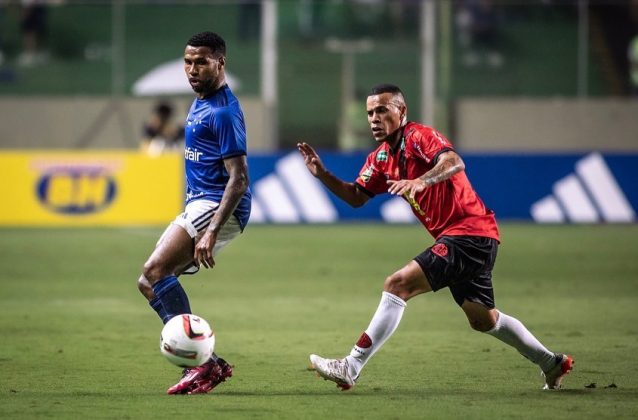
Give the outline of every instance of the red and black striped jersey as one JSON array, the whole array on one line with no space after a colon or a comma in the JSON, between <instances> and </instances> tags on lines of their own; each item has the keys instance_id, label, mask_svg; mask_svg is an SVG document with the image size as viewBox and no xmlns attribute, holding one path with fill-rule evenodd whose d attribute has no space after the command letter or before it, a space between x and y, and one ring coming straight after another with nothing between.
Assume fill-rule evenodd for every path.
<instances>
[{"instance_id":1,"label":"red and black striped jersey","mask_svg":"<svg viewBox=\"0 0 638 420\"><path fill-rule=\"evenodd\" d=\"M413 213L433 237L437 238L443 235L458 236L462 235L488 237L499 240L499 232L493 211L486 207L473 188L464 170L447 179L429 187L411 199L406 194L403 198L411 205ZM433 128L410 121L405 127L401 141L393 151L385 142L369 155L355 182L359 188L371 196L388 192L387 180L416 179L433 168L440 154L454 149L449 141Z\"/></svg>"}]
</instances>

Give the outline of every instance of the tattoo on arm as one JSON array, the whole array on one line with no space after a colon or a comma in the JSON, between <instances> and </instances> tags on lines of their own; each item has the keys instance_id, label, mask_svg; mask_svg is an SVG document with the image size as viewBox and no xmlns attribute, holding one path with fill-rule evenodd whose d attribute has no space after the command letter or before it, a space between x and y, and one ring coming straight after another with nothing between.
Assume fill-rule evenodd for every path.
<instances>
[{"instance_id":1,"label":"tattoo on arm","mask_svg":"<svg viewBox=\"0 0 638 420\"><path fill-rule=\"evenodd\" d=\"M248 186L247 164L246 166L245 156L241 156L233 161L225 163L227 170L231 175L228 183L226 186L221 202L208 227L209 231L219 230L226 222L230 217L244 194Z\"/></svg>"},{"instance_id":2,"label":"tattoo on arm","mask_svg":"<svg viewBox=\"0 0 638 420\"><path fill-rule=\"evenodd\" d=\"M459 155L453 152L447 152L443 155L441 155L439 160L435 166L429 171L419 178L428 186L430 186L448 179L455 174L464 170L465 166Z\"/></svg>"}]
</instances>

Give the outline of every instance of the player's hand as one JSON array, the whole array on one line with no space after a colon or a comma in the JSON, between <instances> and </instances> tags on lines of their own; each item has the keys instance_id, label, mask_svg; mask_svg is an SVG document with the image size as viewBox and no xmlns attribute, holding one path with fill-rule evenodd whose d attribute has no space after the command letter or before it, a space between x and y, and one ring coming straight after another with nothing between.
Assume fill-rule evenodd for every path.
<instances>
[{"instance_id":1,"label":"player's hand","mask_svg":"<svg viewBox=\"0 0 638 420\"><path fill-rule=\"evenodd\" d=\"M427 187L426 183L422 180L417 178L413 180L388 180L387 183L389 184L388 193L395 195L404 195L407 191L409 199L414 199L415 195L420 192L426 189Z\"/></svg>"},{"instance_id":2,"label":"player's hand","mask_svg":"<svg viewBox=\"0 0 638 420\"><path fill-rule=\"evenodd\" d=\"M213 252L214 246L216 242L217 237L217 233L209 231L206 231L196 244L194 252L194 261L198 267L202 265L206 268L213 268L215 264L213 257Z\"/></svg>"},{"instance_id":3,"label":"player's hand","mask_svg":"<svg viewBox=\"0 0 638 420\"><path fill-rule=\"evenodd\" d=\"M297 145L299 151L304 159L306 166L313 176L318 177L325 173L326 171L325 167L316 151L309 145L305 142L297 143Z\"/></svg>"}]
</instances>

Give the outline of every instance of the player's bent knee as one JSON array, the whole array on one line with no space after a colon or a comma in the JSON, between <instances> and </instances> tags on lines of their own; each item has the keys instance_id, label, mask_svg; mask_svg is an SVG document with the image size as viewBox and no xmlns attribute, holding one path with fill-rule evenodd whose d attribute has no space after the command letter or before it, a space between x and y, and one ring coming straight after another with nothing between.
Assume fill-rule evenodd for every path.
<instances>
[{"instance_id":1,"label":"player's bent knee","mask_svg":"<svg viewBox=\"0 0 638 420\"><path fill-rule=\"evenodd\" d=\"M165 271L161 265L152 260L149 260L144 264L143 269L143 276L148 282L152 287L152 285L166 276Z\"/></svg>"},{"instance_id":2,"label":"player's bent knee","mask_svg":"<svg viewBox=\"0 0 638 420\"><path fill-rule=\"evenodd\" d=\"M494 328L495 324L491 319L468 319L470 325L473 330L480 332L486 332Z\"/></svg>"},{"instance_id":3,"label":"player's bent knee","mask_svg":"<svg viewBox=\"0 0 638 420\"><path fill-rule=\"evenodd\" d=\"M400 276L399 277L396 273L387 277L384 282L384 291L399 296L402 290L402 284Z\"/></svg>"},{"instance_id":4,"label":"player's bent knee","mask_svg":"<svg viewBox=\"0 0 638 420\"><path fill-rule=\"evenodd\" d=\"M155 296L151 285L144 275L143 275L138 279L137 284L138 290L146 297L150 300L151 299Z\"/></svg>"},{"instance_id":5,"label":"player's bent knee","mask_svg":"<svg viewBox=\"0 0 638 420\"><path fill-rule=\"evenodd\" d=\"M399 297L405 301L406 301L415 295L415 288L413 284L406 278L399 273L395 273L392 275L387 277L384 283L384 291L385 291Z\"/></svg>"}]
</instances>

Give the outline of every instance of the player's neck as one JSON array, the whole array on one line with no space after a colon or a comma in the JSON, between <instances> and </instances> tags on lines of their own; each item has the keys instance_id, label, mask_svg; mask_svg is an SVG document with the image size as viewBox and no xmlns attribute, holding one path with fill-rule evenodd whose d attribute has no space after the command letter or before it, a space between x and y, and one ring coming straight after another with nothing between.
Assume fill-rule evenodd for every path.
<instances>
[{"instance_id":1,"label":"player's neck","mask_svg":"<svg viewBox=\"0 0 638 420\"><path fill-rule=\"evenodd\" d=\"M396 149L401 141L402 138L405 125L402 125L396 130L392 133L384 140L389 146L392 151L396 151Z\"/></svg>"},{"instance_id":2,"label":"player's neck","mask_svg":"<svg viewBox=\"0 0 638 420\"><path fill-rule=\"evenodd\" d=\"M211 89L205 92L200 93L198 96L199 99L204 99L213 95L226 85L225 77L221 77L214 85Z\"/></svg>"}]
</instances>

